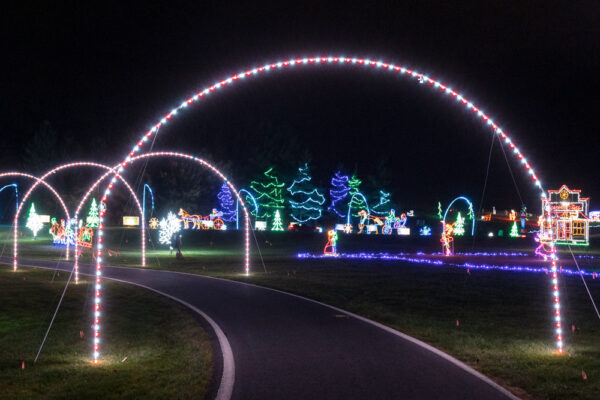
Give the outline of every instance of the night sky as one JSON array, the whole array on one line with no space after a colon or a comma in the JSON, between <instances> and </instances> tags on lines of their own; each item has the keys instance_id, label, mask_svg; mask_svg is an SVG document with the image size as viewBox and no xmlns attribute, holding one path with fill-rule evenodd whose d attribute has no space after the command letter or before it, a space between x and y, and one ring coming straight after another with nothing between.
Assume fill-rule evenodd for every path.
<instances>
[{"instance_id":1,"label":"night sky","mask_svg":"<svg viewBox=\"0 0 600 400\"><path fill-rule=\"evenodd\" d=\"M369 58L408 66L444 82L480 106L513 137L530 160L548 190L565 183L591 197L592 209L599 208L598 163L598 94L600 87L600 3L596 1L535 1L391 2L380 1L342 7L320 3L293 7L284 2L268 6L253 4L238 6L216 2L167 2L162 6L132 7L110 3L32 6L2 11L1 137L0 170L25 170L37 174L61 162L86 159L112 164L121 161L137 139L164 114L207 85L245 69L290 57L340 55ZM315 182L327 190L331 175L340 167L346 173L356 172L373 195L380 186L390 191L400 208L433 211L437 204L464 193L480 204L492 136L491 131L452 101L405 78L378 71L332 66L271 73L266 77L238 84L191 108L162 130L153 149L191 152L215 161L241 188L272 163L287 177L302 163L309 161ZM539 210L538 194L509 155L515 183L497 141L493 148L484 206L519 208L522 200L533 210ZM150 164L145 180L171 179L162 163ZM80 192L94 174L61 183L64 191ZM53 137L40 144L40 132ZM162 194L176 202L177 193ZM214 196L206 191L199 191L198 196ZM179 190L188 191L183 182Z\"/></svg>"}]
</instances>

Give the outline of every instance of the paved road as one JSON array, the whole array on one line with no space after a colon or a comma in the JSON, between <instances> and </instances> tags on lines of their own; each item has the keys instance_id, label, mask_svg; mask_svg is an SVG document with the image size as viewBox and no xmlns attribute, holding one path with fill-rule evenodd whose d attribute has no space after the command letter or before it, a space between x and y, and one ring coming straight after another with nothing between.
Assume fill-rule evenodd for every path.
<instances>
[{"instance_id":1,"label":"paved road","mask_svg":"<svg viewBox=\"0 0 600 400\"><path fill-rule=\"evenodd\" d=\"M215 321L225 334L232 349L235 368L235 376L232 398L246 400L291 399L483 399L490 400L511 398L509 394L445 356L434 352L407 337L350 314L302 298L255 286L223 280L164 271L105 266L104 276L147 286L177 298L201 310ZM54 268L57 264L36 260L22 260L22 265L36 265ZM81 266L81 273L93 273L92 266ZM70 270L71 265L64 263L59 269ZM110 297L110 289L103 294Z\"/></svg>"}]
</instances>

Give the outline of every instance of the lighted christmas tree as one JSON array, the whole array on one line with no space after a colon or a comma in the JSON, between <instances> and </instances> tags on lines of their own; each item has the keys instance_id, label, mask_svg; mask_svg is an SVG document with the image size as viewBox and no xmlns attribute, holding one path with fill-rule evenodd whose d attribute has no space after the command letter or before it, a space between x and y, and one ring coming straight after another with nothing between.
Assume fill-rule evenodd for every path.
<instances>
[{"instance_id":1,"label":"lighted christmas tree","mask_svg":"<svg viewBox=\"0 0 600 400\"><path fill-rule=\"evenodd\" d=\"M379 201L376 205L371 208L372 213L376 215L382 216L386 216L389 214L391 207L391 199L390 201L391 194L380 189L379 194Z\"/></svg>"},{"instance_id":2,"label":"lighted christmas tree","mask_svg":"<svg viewBox=\"0 0 600 400\"><path fill-rule=\"evenodd\" d=\"M465 232L464 226L465 218L462 217L460 212L458 212L458 213L454 228L454 235L457 236L463 236Z\"/></svg>"},{"instance_id":3,"label":"lighted christmas tree","mask_svg":"<svg viewBox=\"0 0 600 400\"><path fill-rule=\"evenodd\" d=\"M282 195L282 191L285 184L279 181L279 180L275 175L273 166L263 173L265 178L263 182L255 181L251 182L250 187L256 194L255 198L259 205L259 215L256 217L263 219L269 218L274 216L276 211L284 208L284 200Z\"/></svg>"},{"instance_id":4,"label":"lighted christmas tree","mask_svg":"<svg viewBox=\"0 0 600 400\"><path fill-rule=\"evenodd\" d=\"M342 175L340 171L337 171L331 180L331 184L332 188L330 190L331 203L328 207L328 211L340 217L344 218L346 215L347 209L345 209L348 203L344 201L348 196L350 189L348 185L349 177L346 175Z\"/></svg>"},{"instance_id":5,"label":"lighted christmas tree","mask_svg":"<svg viewBox=\"0 0 600 400\"><path fill-rule=\"evenodd\" d=\"M437 216L440 220L443 219L442 210L441 202L438 202L438 212Z\"/></svg>"},{"instance_id":6,"label":"lighted christmas tree","mask_svg":"<svg viewBox=\"0 0 600 400\"><path fill-rule=\"evenodd\" d=\"M356 177L356 175L352 175L351 179L349 180L348 184L350 188L349 194L351 197L350 207L353 215L357 215L358 212L362 210L366 210L367 206L365 200L362 196L353 196L360 193L359 188L362 182L361 180Z\"/></svg>"},{"instance_id":7,"label":"lighted christmas tree","mask_svg":"<svg viewBox=\"0 0 600 400\"><path fill-rule=\"evenodd\" d=\"M34 239L35 239L39 230L42 229L43 225L40 218L35 209L35 205L32 202L29 212L27 221L26 226L28 228L32 231Z\"/></svg>"},{"instance_id":8,"label":"lighted christmas tree","mask_svg":"<svg viewBox=\"0 0 600 400\"><path fill-rule=\"evenodd\" d=\"M281 231L285 230L283 228L282 220L278 209L275 212L273 223L271 230L274 231Z\"/></svg>"},{"instance_id":9,"label":"lighted christmas tree","mask_svg":"<svg viewBox=\"0 0 600 400\"><path fill-rule=\"evenodd\" d=\"M512 225L510 232L509 231L509 236L513 238L519 237L520 235L518 227L516 220Z\"/></svg>"},{"instance_id":10,"label":"lighted christmas tree","mask_svg":"<svg viewBox=\"0 0 600 400\"><path fill-rule=\"evenodd\" d=\"M469 203L468 218L471 220L473 220L475 217L472 203Z\"/></svg>"},{"instance_id":11,"label":"lighted christmas tree","mask_svg":"<svg viewBox=\"0 0 600 400\"><path fill-rule=\"evenodd\" d=\"M93 198L89 209L87 218L86 219L86 226L90 228L97 228L99 223L98 206L96 202L95 198Z\"/></svg>"},{"instance_id":12,"label":"lighted christmas tree","mask_svg":"<svg viewBox=\"0 0 600 400\"><path fill-rule=\"evenodd\" d=\"M227 222L231 222L236 220L236 215L235 202L233 199L231 190L228 184L224 182L221 187L217 197L220 203L220 210L223 214L221 218L222 220Z\"/></svg>"},{"instance_id":13,"label":"lighted christmas tree","mask_svg":"<svg viewBox=\"0 0 600 400\"><path fill-rule=\"evenodd\" d=\"M316 220L320 218L323 210L322 206L325 202L325 198L311 183L312 178L309 173L309 166L305 163L298 171L298 176L287 189L290 193L292 197L289 201L292 211L290 216L297 222L304 223Z\"/></svg>"}]
</instances>

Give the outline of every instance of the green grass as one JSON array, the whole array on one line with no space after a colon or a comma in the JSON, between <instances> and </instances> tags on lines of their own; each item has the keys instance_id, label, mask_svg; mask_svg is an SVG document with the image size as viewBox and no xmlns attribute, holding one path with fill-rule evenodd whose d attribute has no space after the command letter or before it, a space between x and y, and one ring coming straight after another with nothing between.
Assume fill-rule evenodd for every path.
<instances>
[{"instance_id":1,"label":"green grass","mask_svg":"<svg viewBox=\"0 0 600 400\"><path fill-rule=\"evenodd\" d=\"M313 253L322 251L324 236L261 234L257 235L268 272L264 272L260 259L253 253L251 277L242 275L241 236L234 232L184 232L184 260L178 260L166 250L153 250L149 246L148 267L202 274L247 282L283 290L326 302L383 323L440 348L494 379L520 396L535 399L597 399L600 392L600 324L579 278L561 276L561 299L564 315L565 355L559 356L554 353L552 325L550 282L548 277L540 274L512 273L488 271L471 271L469 275L464 269L397 263L338 260L301 260L294 257L297 252L306 251ZM437 238L406 240L397 238L345 236L341 235L339 246L344 251L402 251L420 249L440 250ZM115 229L107 234L107 247L120 250L119 257L107 257L107 263L112 265L139 266L137 231ZM531 239L514 240L506 239L482 240L475 243L475 249L492 248L531 251ZM37 244L24 243L22 256L49 254ZM600 279L588 280L594 298L600 301ZM472 239L457 239L457 250L471 251ZM598 269L598 260L581 260L586 270ZM597 247L577 248L580 253L597 254ZM84 253L82 260L92 261L89 254ZM582 369L587 374L588 380L582 380Z\"/></svg>"},{"instance_id":2,"label":"green grass","mask_svg":"<svg viewBox=\"0 0 600 400\"><path fill-rule=\"evenodd\" d=\"M0 398L21 399L42 398L53 399L76 398L121 399L138 399L205 398L212 375L212 352L210 339L191 311L176 303L144 289L118 283L104 282L108 295L104 298L102 360L100 365L91 364L90 316L93 297L93 287L86 281L69 287L52 329L37 363L32 363L66 281L68 274L24 268L14 274L9 266L0 266ZM25 370L20 369L24 360Z\"/></svg>"}]
</instances>

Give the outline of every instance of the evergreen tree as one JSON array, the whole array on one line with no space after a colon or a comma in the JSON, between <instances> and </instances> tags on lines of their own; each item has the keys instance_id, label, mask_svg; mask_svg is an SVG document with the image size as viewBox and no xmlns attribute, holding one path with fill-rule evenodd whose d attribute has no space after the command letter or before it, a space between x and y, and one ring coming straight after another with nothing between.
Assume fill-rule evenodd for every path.
<instances>
[{"instance_id":1,"label":"evergreen tree","mask_svg":"<svg viewBox=\"0 0 600 400\"><path fill-rule=\"evenodd\" d=\"M99 223L98 206L96 202L95 198L93 198L89 209L87 218L86 219L86 226L90 228L97 228Z\"/></svg>"},{"instance_id":2,"label":"evergreen tree","mask_svg":"<svg viewBox=\"0 0 600 400\"><path fill-rule=\"evenodd\" d=\"M359 188L362 182L362 181L353 174L351 178L348 183L350 188L349 195L351 196L350 209L351 207L352 214L356 216L359 211L367 208L367 205L365 201L362 196L351 197L357 194L360 193Z\"/></svg>"},{"instance_id":3,"label":"evergreen tree","mask_svg":"<svg viewBox=\"0 0 600 400\"><path fill-rule=\"evenodd\" d=\"M463 236L465 232L464 226L465 218L462 217L460 212L458 212L458 213L454 228L454 235L457 236Z\"/></svg>"},{"instance_id":4,"label":"evergreen tree","mask_svg":"<svg viewBox=\"0 0 600 400\"><path fill-rule=\"evenodd\" d=\"M391 199L390 201L391 194L380 189L379 194L379 201L376 205L371 208L372 213L381 216L387 216L391 209Z\"/></svg>"},{"instance_id":5,"label":"evergreen tree","mask_svg":"<svg viewBox=\"0 0 600 400\"><path fill-rule=\"evenodd\" d=\"M26 226L28 228L32 231L34 239L35 239L39 230L42 229L43 225L38 214L36 212L34 203L32 203L29 212L27 221Z\"/></svg>"},{"instance_id":6,"label":"evergreen tree","mask_svg":"<svg viewBox=\"0 0 600 400\"><path fill-rule=\"evenodd\" d=\"M332 188L330 190L331 203L327 210L330 212L335 214L339 217L345 218L347 210L346 211L345 206L347 206L347 202L344 201L348 196L350 189L348 185L349 177L346 175L342 175L340 170L334 174L331 180L331 184ZM340 213L340 208L342 210Z\"/></svg>"},{"instance_id":7,"label":"evergreen tree","mask_svg":"<svg viewBox=\"0 0 600 400\"><path fill-rule=\"evenodd\" d=\"M259 213L258 218L265 219L273 217L276 211L284 208L284 200L282 194L282 189L286 185L275 176L273 166L263 173L265 178L263 182L255 181L251 182L250 187L256 194L255 198L259 205Z\"/></svg>"},{"instance_id":8,"label":"evergreen tree","mask_svg":"<svg viewBox=\"0 0 600 400\"><path fill-rule=\"evenodd\" d=\"M271 230L274 231L281 231L285 230L283 228L282 220L278 209L275 212L273 223Z\"/></svg>"},{"instance_id":9,"label":"evergreen tree","mask_svg":"<svg viewBox=\"0 0 600 400\"><path fill-rule=\"evenodd\" d=\"M472 220L476 217L475 216L472 203L469 203L468 217L471 221Z\"/></svg>"},{"instance_id":10,"label":"evergreen tree","mask_svg":"<svg viewBox=\"0 0 600 400\"><path fill-rule=\"evenodd\" d=\"M298 168L298 176L287 189L290 193L292 197L289 201L292 211L290 216L296 221L301 223L305 223L312 220L316 220L320 218L323 210L322 206L325 202L325 198L310 182L312 179L309 172L309 168L307 162L303 167Z\"/></svg>"},{"instance_id":11,"label":"evergreen tree","mask_svg":"<svg viewBox=\"0 0 600 400\"><path fill-rule=\"evenodd\" d=\"M224 213L221 218L227 222L231 222L236 220L236 213L235 202L233 199L231 190L229 185L224 181L217 196L220 203L220 207L219 210Z\"/></svg>"}]
</instances>

